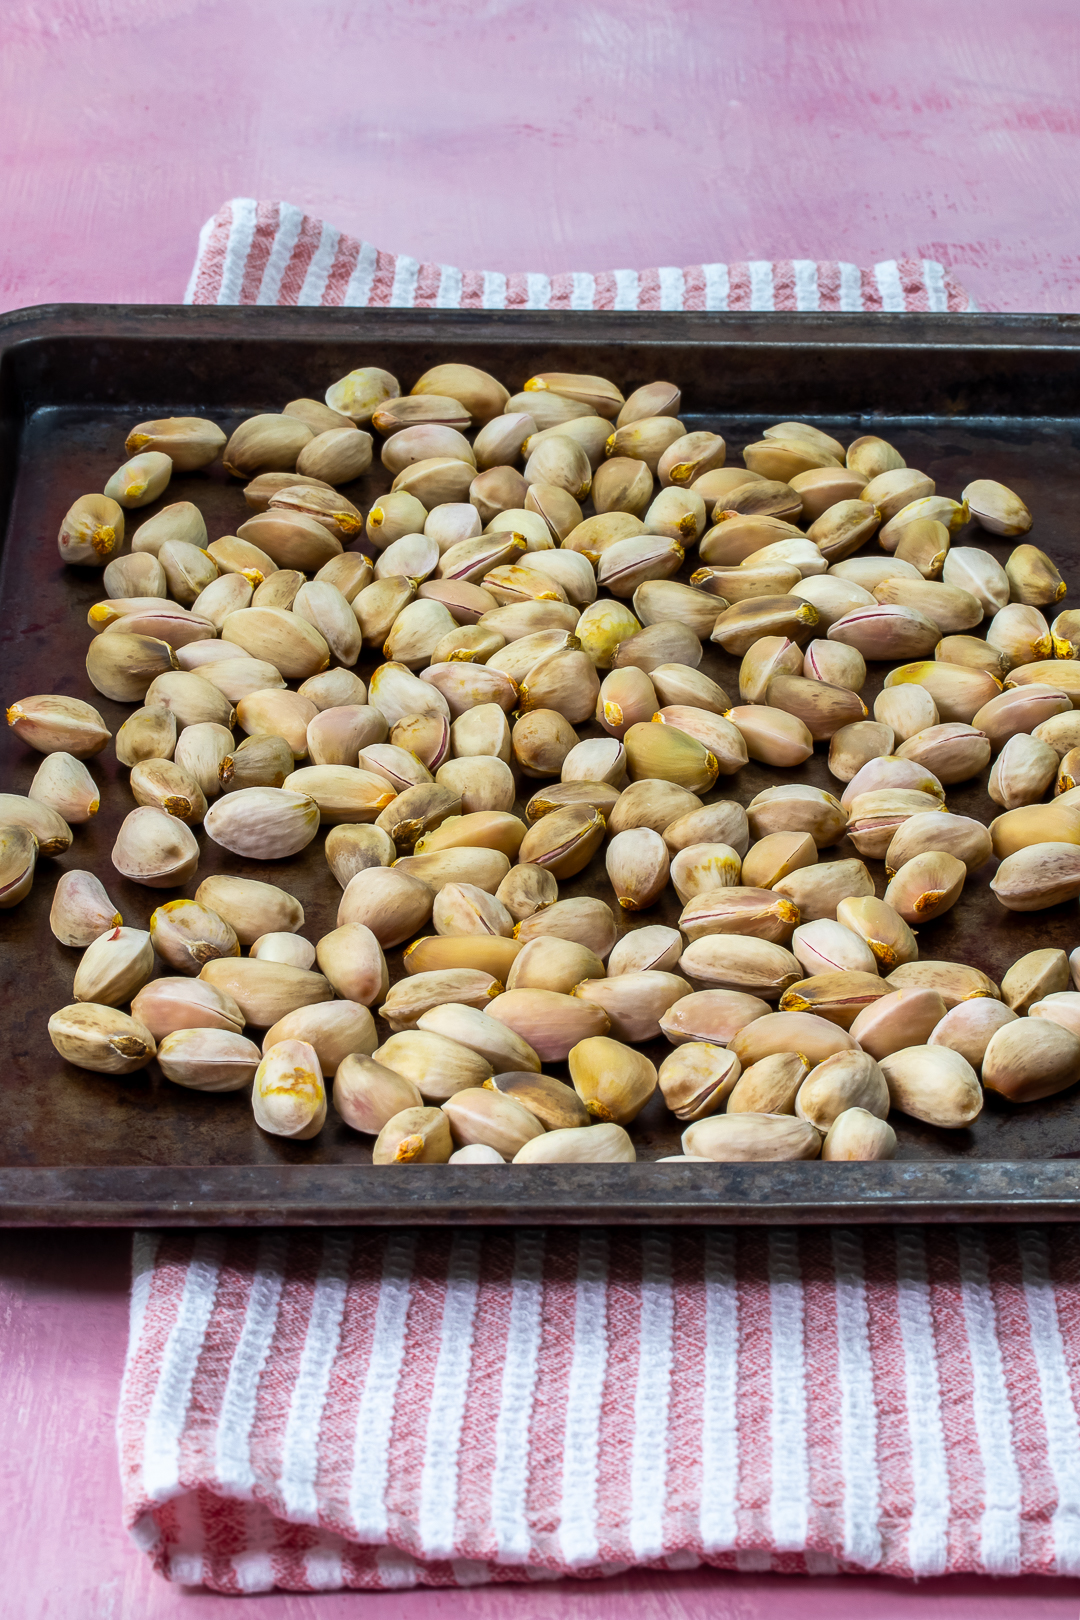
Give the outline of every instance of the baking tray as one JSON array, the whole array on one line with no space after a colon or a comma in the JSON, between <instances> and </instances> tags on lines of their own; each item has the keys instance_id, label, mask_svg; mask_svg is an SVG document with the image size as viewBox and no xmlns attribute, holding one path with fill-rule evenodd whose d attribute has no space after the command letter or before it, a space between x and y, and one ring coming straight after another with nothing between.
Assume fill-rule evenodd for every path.
<instances>
[{"instance_id":1,"label":"baking tray","mask_svg":"<svg viewBox=\"0 0 1080 1620\"><path fill-rule=\"evenodd\" d=\"M61 567L54 540L63 511L122 460L125 432L138 420L171 414L209 414L228 430L242 417L304 394L320 397L329 382L361 363L386 366L407 386L429 365L454 358L484 366L516 389L536 370L579 370L607 375L626 390L657 376L681 385L687 426L719 429L735 453L770 421L805 417L846 436L880 431L953 495L973 476L995 476L1017 489L1036 512L1036 539L1070 576L1080 575L1076 521L1080 387L1080 327L1072 317L826 316L541 313L55 306L0 317L0 515L5 536L0 577L0 694L5 704L32 692L57 691L93 698L114 730L130 710L94 696L84 671L87 607L102 594L98 572ZM100 871L128 923L144 927L154 906L173 896L110 876L109 848L132 800L110 750L91 765L102 784L102 810L61 861L42 861L30 898L1 916L5 1057L0 1069L0 1219L9 1224L528 1222L742 1222L1077 1218L1080 1203L1080 1092L1018 1110L991 1097L973 1129L945 1133L895 1115L900 1151L895 1163L566 1167L373 1169L369 1144L331 1116L316 1141L292 1144L257 1131L244 1093L209 1098L165 1083L155 1067L124 1079L93 1075L61 1063L46 1037L48 1013L69 1001L77 953L57 945L46 924L55 877L68 865ZM972 961L998 980L1011 960L1035 946L1080 944L1076 904L1025 916L1006 914L989 893L990 866L970 879L959 907L920 933L922 955ZM340 891L324 861L321 836L297 859L242 870L292 889L304 903L311 939L333 926ZM197 500L213 536L232 531L245 514L240 485L217 468L174 478L165 498ZM655 1101L633 1128L642 1161L678 1150L675 1123ZM1 773L8 789L25 792L40 759L5 732ZM781 774L752 764L719 788L744 803ZM988 819L995 812L980 783L948 790L952 807ZM599 859L561 892L611 894ZM703 667L734 693L737 662L709 647ZM835 789L822 749L792 778ZM201 877L236 861L202 836ZM347 491L363 504L388 486L380 471ZM677 906L671 901L640 920L675 922ZM977 536L1001 557L1009 547ZM871 669L870 699L884 673Z\"/></svg>"}]
</instances>

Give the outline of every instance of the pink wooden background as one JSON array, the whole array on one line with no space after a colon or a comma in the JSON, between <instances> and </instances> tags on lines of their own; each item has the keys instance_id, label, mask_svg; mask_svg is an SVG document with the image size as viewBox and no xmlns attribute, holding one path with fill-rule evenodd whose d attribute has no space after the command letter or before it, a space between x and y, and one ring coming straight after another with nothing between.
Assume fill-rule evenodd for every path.
<instances>
[{"instance_id":1,"label":"pink wooden background","mask_svg":"<svg viewBox=\"0 0 1080 1620\"><path fill-rule=\"evenodd\" d=\"M942 259L987 309L1068 311L1076 307L1080 197L1079 37L1072 0L583 0L571 7L520 0L394 0L381 6L320 0L4 0L0 24L0 309L54 300L173 302L182 296L201 223L232 194L288 199L386 248L476 268L558 271L795 255L865 262L908 254ZM0 1611L19 1620L165 1620L237 1616L237 1602L165 1587L121 1534L112 1423L126 1330L127 1238L119 1233L6 1234L0 1244L0 1502L5 1531ZM1080 1581L933 1581L916 1588L868 1579L793 1581L699 1572L565 1587L248 1600L243 1611L278 1620L329 1620L363 1611L398 1620L817 1620L1076 1620Z\"/></svg>"}]
</instances>

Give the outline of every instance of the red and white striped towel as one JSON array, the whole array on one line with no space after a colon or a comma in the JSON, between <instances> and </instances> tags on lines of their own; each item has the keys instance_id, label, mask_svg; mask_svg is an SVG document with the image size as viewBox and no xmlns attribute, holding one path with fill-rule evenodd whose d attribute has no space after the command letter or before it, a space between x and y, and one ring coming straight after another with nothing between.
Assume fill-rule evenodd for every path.
<instances>
[{"instance_id":1,"label":"red and white striped towel","mask_svg":"<svg viewBox=\"0 0 1080 1620\"><path fill-rule=\"evenodd\" d=\"M464 309L674 311L967 312L977 309L967 292L938 261L918 259L886 260L867 268L843 261L767 260L647 269L553 274L469 271L386 252L347 234L289 204L240 198L229 202L201 229L197 259L185 296L185 303Z\"/></svg>"},{"instance_id":2,"label":"red and white striped towel","mask_svg":"<svg viewBox=\"0 0 1080 1620\"><path fill-rule=\"evenodd\" d=\"M960 1229L365 1231L172 1234L137 1238L131 1340L118 1425L128 1526L167 1577L228 1592L453 1585L615 1573L631 1566L922 1575L950 1572L1080 1574L1080 1229Z\"/></svg>"}]
</instances>

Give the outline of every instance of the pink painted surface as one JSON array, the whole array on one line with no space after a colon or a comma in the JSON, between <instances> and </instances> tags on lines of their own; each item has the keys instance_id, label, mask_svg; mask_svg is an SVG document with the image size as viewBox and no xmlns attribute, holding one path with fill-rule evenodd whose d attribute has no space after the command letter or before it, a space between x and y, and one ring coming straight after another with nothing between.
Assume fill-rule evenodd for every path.
<instances>
[{"instance_id":1,"label":"pink painted surface","mask_svg":"<svg viewBox=\"0 0 1080 1620\"><path fill-rule=\"evenodd\" d=\"M1080 269L1075 222L1080 208L1080 37L1071 0L819 0L810 6L795 0L587 0L554 8L521 0L397 0L381 6L326 0L4 0L0 81L0 306L50 300L173 301L182 295L199 226L230 196L282 197L383 248L471 268L553 271L796 256L864 262L913 254L950 264L984 308L1074 310Z\"/></svg>"},{"instance_id":2,"label":"pink painted surface","mask_svg":"<svg viewBox=\"0 0 1080 1620\"><path fill-rule=\"evenodd\" d=\"M477 267L550 271L794 255L866 262L906 254L942 259L986 308L1063 311L1077 308L1080 123L1074 104L1080 46L1068 0L908 0L907 4L730 0L595 0L556 9L503 0L398 0L379 9L338 0L51 0L5 0L0 72L0 308L55 300L176 302L185 288L199 226L230 195L285 197L391 250ZM238 1615L236 1601L176 1590L157 1580L121 1532L112 1425L125 1338L128 1240L123 1234L4 1235L0 1252L0 1501L6 1532L0 1611L22 1620L165 1620ZM787 1620L1076 1620L1080 1582L791 1580L695 1572L562 1587L249 1599L244 1611L277 1620L331 1620L370 1609L400 1620Z\"/></svg>"}]
</instances>

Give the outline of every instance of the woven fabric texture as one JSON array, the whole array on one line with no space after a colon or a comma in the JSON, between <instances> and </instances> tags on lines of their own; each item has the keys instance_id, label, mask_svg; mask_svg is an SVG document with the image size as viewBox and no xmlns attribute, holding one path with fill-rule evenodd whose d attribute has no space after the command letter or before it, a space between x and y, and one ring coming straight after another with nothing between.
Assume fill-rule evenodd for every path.
<instances>
[{"instance_id":1,"label":"woven fabric texture","mask_svg":"<svg viewBox=\"0 0 1080 1620\"><path fill-rule=\"evenodd\" d=\"M196 263L185 296L186 303L419 308L685 311L968 312L976 307L964 288L937 261L918 259L887 260L866 268L847 262L800 259L555 274L467 271L377 249L286 203L233 198L202 229Z\"/></svg>"}]
</instances>

